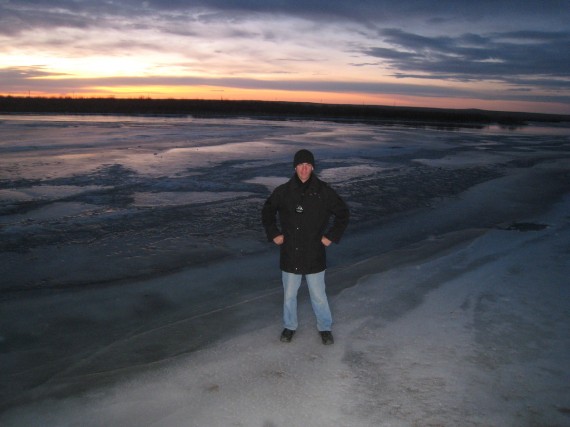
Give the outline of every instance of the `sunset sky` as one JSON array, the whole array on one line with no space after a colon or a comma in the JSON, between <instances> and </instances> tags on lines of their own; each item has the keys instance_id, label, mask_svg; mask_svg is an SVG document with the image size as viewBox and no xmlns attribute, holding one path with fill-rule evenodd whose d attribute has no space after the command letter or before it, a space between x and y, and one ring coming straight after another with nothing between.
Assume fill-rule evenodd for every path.
<instances>
[{"instance_id":1,"label":"sunset sky","mask_svg":"<svg viewBox=\"0 0 570 427\"><path fill-rule=\"evenodd\" d=\"M352 0L219 0L205 1L159 0L138 1L130 0L0 0L0 95L89 97L96 96L241 100L245 99L457 108L473 108L570 114L570 0L436 0Z\"/></svg>"}]
</instances>

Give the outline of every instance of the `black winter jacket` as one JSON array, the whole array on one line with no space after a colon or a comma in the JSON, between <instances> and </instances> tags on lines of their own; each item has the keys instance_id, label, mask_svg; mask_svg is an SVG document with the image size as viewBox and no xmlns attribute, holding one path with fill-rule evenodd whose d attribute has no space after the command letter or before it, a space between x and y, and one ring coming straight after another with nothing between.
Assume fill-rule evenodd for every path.
<instances>
[{"instance_id":1,"label":"black winter jacket","mask_svg":"<svg viewBox=\"0 0 570 427\"><path fill-rule=\"evenodd\" d=\"M341 237L349 222L349 211L347 205L335 191L326 183L313 174L307 182L302 183L296 174L288 182L277 187L266 201L262 210L262 221L268 240L271 241L280 234L284 234L284 242L280 247L280 269L286 272L298 274L311 274L320 272L326 269L326 250L320 239L324 236L336 243L340 242ZM277 213L279 217L279 225L277 221ZM331 216L333 220L331 225Z\"/></svg>"}]
</instances>

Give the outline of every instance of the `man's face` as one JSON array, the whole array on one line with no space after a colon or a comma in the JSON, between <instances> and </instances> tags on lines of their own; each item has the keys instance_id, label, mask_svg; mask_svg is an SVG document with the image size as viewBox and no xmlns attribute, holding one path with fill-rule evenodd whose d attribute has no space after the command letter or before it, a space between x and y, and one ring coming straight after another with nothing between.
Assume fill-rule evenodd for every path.
<instances>
[{"instance_id":1,"label":"man's face","mask_svg":"<svg viewBox=\"0 0 570 427\"><path fill-rule=\"evenodd\" d=\"M296 173L299 178L303 183L307 181L310 177L313 170L313 166L309 163L302 163L297 165L295 169Z\"/></svg>"}]
</instances>

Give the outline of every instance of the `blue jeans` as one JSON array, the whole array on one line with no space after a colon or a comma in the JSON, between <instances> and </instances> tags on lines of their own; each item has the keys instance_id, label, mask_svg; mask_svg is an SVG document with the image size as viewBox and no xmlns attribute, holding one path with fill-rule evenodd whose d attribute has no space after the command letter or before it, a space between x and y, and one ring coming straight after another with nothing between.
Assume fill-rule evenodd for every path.
<instances>
[{"instance_id":1,"label":"blue jeans","mask_svg":"<svg viewBox=\"0 0 570 427\"><path fill-rule=\"evenodd\" d=\"M325 275L325 271L317 273L305 275L310 296L311 304L317 320L317 329L320 331L331 331L332 323L332 318L326 294L326 288L324 279ZM290 273L282 271L282 279L284 291L284 313L283 315L284 327L291 330L296 330L298 326L297 313L297 294L300 287L303 275Z\"/></svg>"}]
</instances>

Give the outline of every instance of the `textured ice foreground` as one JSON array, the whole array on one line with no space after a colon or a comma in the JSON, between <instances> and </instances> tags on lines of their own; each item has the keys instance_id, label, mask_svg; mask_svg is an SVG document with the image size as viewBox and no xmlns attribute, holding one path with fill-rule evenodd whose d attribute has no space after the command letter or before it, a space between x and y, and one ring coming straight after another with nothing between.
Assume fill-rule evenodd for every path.
<instances>
[{"instance_id":1,"label":"textured ice foreground","mask_svg":"<svg viewBox=\"0 0 570 427\"><path fill-rule=\"evenodd\" d=\"M318 173L337 188L352 207L352 227L381 221L383 217L432 203L434 199L453 195L474 184L498 176L513 157L513 147L529 150L521 156L534 156L537 149L554 138L548 133L529 139L525 133L516 134L498 130L463 130L455 132L398 127L388 128L346 124L300 121L225 120L161 117L58 116L5 116L0 123L0 254L2 281L0 290L43 289L99 284L172 271L211 259L235 255L237 241L241 251L249 252L266 249L259 219L260 206L271 190L293 174L292 155L300 147L309 147L316 153ZM480 144L486 144L490 137L495 141L494 156L459 168L429 164L438 159L477 154ZM29 263L54 247L60 248L62 257L45 268L28 269ZM79 266L68 261L67 254L81 252L83 261ZM549 156L555 157L558 150L549 148ZM103 263L105 268L88 268ZM566 144L565 137L556 137Z\"/></svg>"},{"instance_id":2,"label":"textured ice foreground","mask_svg":"<svg viewBox=\"0 0 570 427\"><path fill-rule=\"evenodd\" d=\"M126 425L189 426L470 425L483 426L564 425L569 421L568 242L569 134L533 129L510 131L500 129L440 130L303 122L222 121L163 118L76 120L62 117L46 120L10 117L1 122L0 190L1 284L0 367L1 425ZM350 204L354 220L341 244L330 249L328 284L335 321L335 346L320 345L306 293L300 294L301 327L290 346L280 343L281 294L276 250L264 240L259 220L260 205L273 187L290 176L292 152L308 146L317 154L319 173L337 187Z\"/></svg>"},{"instance_id":3,"label":"textured ice foreground","mask_svg":"<svg viewBox=\"0 0 570 427\"><path fill-rule=\"evenodd\" d=\"M465 245L455 236L445 236L373 260L378 269L397 261L399 266L359 278L354 286L331 299L337 322L335 346L322 346L314 329L309 304L300 305L302 326L291 344L279 343L277 320L199 351L159 363L156 368L109 387L102 387L63 398L46 399L7 411L0 419L7 425L229 426L334 425L367 426L451 425L500 426L567 425L570 402L569 367L570 334L567 327L570 321L568 276L570 269L568 254L570 198L536 221L549 224L547 229L533 234L494 229ZM337 275L359 275L357 265L332 273L333 282ZM95 374L74 379L85 383L96 378Z\"/></svg>"}]
</instances>

